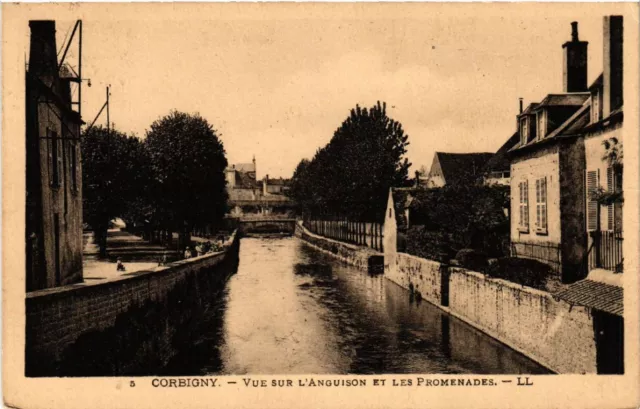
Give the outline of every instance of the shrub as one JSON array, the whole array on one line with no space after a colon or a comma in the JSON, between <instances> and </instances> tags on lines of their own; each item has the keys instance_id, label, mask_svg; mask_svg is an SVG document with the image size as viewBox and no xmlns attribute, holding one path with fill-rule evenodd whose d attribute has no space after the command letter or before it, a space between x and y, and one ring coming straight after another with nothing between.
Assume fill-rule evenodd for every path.
<instances>
[{"instance_id":1,"label":"shrub","mask_svg":"<svg viewBox=\"0 0 640 409\"><path fill-rule=\"evenodd\" d=\"M485 271L488 265L488 260L486 254L476 250L472 249L462 249L457 253L455 258L462 267L475 271L481 272Z\"/></svg>"},{"instance_id":2,"label":"shrub","mask_svg":"<svg viewBox=\"0 0 640 409\"><path fill-rule=\"evenodd\" d=\"M542 290L546 290L546 284L553 274L551 267L546 264L535 260L513 257L505 257L498 260L486 268L485 272L488 276L502 279L526 286Z\"/></svg>"},{"instance_id":3,"label":"shrub","mask_svg":"<svg viewBox=\"0 0 640 409\"><path fill-rule=\"evenodd\" d=\"M428 259L447 263L455 256L456 252L452 247L450 237L446 232L440 231L429 231L423 226L415 226L407 229L406 246L406 253Z\"/></svg>"},{"instance_id":4,"label":"shrub","mask_svg":"<svg viewBox=\"0 0 640 409\"><path fill-rule=\"evenodd\" d=\"M396 239L397 245L397 251L400 252L406 252L407 246L407 237L406 232L400 231L398 231L397 234L397 241Z\"/></svg>"}]
</instances>

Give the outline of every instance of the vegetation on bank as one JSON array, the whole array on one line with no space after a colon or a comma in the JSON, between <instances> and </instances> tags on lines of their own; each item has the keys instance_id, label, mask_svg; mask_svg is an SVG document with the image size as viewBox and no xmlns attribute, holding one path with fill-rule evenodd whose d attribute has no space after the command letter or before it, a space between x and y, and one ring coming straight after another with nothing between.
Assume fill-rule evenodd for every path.
<instances>
[{"instance_id":1,"label":"vegetation on bank","mask_svg":"<svg viewBox=\"0 0 640 409\"><path fill-rule=\"evenodd\" d=\"M83 220L94 232L103 256L106 251L106 233L111 219L120 217L129 225L167 232L166 237L171 237L171 232L179 232L179 249L186 245L186 238L193 229L221 224L227 209L227 196L224 171L227 165L226 153L215 129L202 116L174 111L152 123L145 139L126 135L118 130L95 127L84 131L81 144L83 161Z\"/></svg>"},{"instance_id":2,"label":"vegetation on bank","mask_svg":"<svg viewBox=\"0 0 640 409\"><path fill-rule=\"evenodd\" d=\"M378 103L369 109L356 106L335 132L329 143L324 147L318 150L311 160L304 159L298 164L292 179L289 195L297 204L304 214L314 218L341 217L356 221L379 221L383 217L389 188L406 185L408 180L408 169L411 165L405 157L408 139L401 124L387 115L386 103Z\"/></svg>"}]
</instances>

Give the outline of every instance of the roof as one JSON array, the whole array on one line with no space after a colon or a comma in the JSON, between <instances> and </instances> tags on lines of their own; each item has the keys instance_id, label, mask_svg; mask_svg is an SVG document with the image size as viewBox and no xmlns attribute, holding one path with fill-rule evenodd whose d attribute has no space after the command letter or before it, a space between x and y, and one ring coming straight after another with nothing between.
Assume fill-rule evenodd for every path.
<instances>
[{"instance_id":1,"label":"roof","mask_svg":"<svg viewBox=\"0 0 640 409\"><path fill-rule=\"evenodd\" d=\"M583 92L579 93L550 94L549 93L538 105L536 109L543 107L550 106L581 106L590 96L590 92Z\"/></svg>"},{"instance_id":2,"label":"roof","mask_svg":"<svg viewBox=\"0 0 640 409\"><path fill-rule=\"evenodd\" d=\"M532 114L534 110L538 107L539 103L534 102L532 103L531 103L525 108L523 112L522 112L517 116L523 115Z\"/></svg>"},{"instance_id":3,"label":"roof","mask_svg":"<svg viewBox=\"0 0 640 409\"><path fill-rule=\"evenodd\" d=\"M576 111L557 128L542 139L534 139L524 145L519 141L511 148L507 152L507 154L517 151L524 148L536 147L541 146L571 137L584 131L590 124L591 119L590 114L590 99L588 98L589 94L584 94L585 98L580 108Z\"/></svg>"},{"instance_id":4,"label":"roof","mask_svg":"<svg viewBox=\"0 0 640 409\"><path fill-rule=\"evenodd\" d=\"M254 189L259 188L259 186L255 179L255 174L252 174L244 172L240 172L236 171L235 174L236 184L235 182L235 187L239 188L250 189Z\"/></svg>"},{"instance_id":5,"label":"roof","mask_svg":"<svg viewBox=\"0 0 640 409\"><path fill-rule=\"evenodd\" d=\"M616 315L623 316L623 288L613 285L589 279L585 279L570 285L564 290L556 294L556 297L565 301L570 304L584 306Z\"/></svg>"},{"instance_id":6,"label":"roof","mask_svg":"<svg viewBox=\"0 0 640 409\"><path fill-rule=\"evenodd\" d=\"M441 170L446 183L451 183L451 182L462 178L466 175L476 176L480 174L485 165L494 155L493 153L450 153L436 152L436 156L440 164Z\"/></svg>"},{"instance_id":7,"label":"roof","mask_svg":"<svg viewBox=\"0 0 640 409\"><path fill-rule=\"evenodd\" d=\"M484 172L487 173L495 171L505 171L510 169L510 161L507 154L509 150L519 143L520 137L519 133L517 130L499 149L487 162L484 168Z\"/></svg>"},{"instance_id":8,"label":"roof","mask_svg":"<svg viewBox=\"0 0 640 409\"><path fill-rule=\"evenodd\" d=\"M593 83L589 86L589 90L593 90L596 88L602 88L603 86L603 73L601 73Z\"/></svg>"},{"instance_id":9,"label":"roof","mask_svg":"<svg viewBox=\"0 0 640 409\"><path fill-rule=\"evenodd\" d=\"M256 172L256 167L254 163L240 163L236 164L233 164L230 168L234 169L239 172Z\"/></svg>"},{"instance_id":10,"label":"roof","mask_svg":"<svg viewBox=\"0 0 640 409\"><path fill-rule=\"evenodd\" d=\"M284 186L288 185L290 180L289 179L279 178L271 178L267 179L267 184L270 185L280 185Z\"/></svg>"}]
</instances>

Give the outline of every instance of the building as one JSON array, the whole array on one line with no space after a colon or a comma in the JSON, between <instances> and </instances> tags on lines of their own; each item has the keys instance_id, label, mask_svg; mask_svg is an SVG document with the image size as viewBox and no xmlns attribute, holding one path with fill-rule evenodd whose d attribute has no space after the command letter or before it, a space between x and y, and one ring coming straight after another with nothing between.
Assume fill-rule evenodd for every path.
<instances>
[{"instance_id":1,"label":"building","mask_svg":"<svg viewBox=\"0 0 640 409\"><path fill-rule=\"evenodd\" d=\"M492 186L499 185L506 186L510 185L510 181L511 177L510 172L510 163L508 155L508 151L510 150L519 142L520 138L519 133L516 131L499 149L487 162L483 170L483 183L488 186Z\"/></svg>"},{"instance_id":2,"label":"building","mask_svg":"<svg viewBox=\"0 0 640 409\"><path fill-rule=\"evenodd\" d=\"M289 187L289 180L281 178L270 179L267 174L261 181L257 179L257 171L255 156L251 163L246 163L234 164L227 168L225 172L227 183L227 190L229 195L230 215L235 217L251 215L263 215L275 213L285 213L290 211L294 207L292 201L285 195Z\"/></svg>"},{"instance_id":3,"label":"building","mask_svg":"<svg viewBox=\"0 0 640 409\"><path fill-rule=\"evenodd\" d=\"M451 153L435 152L431 167L427 177L426 188L433 188L442 187L447 184L456 183L474 183L478 178L482 177L484 167L494 154L492 153Z\"/></svg>"},{"instance_id":4,"label":"building","mask_svg":"<svg viewBox=\"0 0 640 409\"><path fill-rule=\"evenodd\" d=\"M595 240L605 236L616 242L615 235L586 234L587 232L609 228L613 231L616 225L621 225L621 219L615 223L615 205L609 206L602 216L601 207L592 197L598 187L608 190L616 188L616 173L604 159L604 140L614 137L621 141L619 133L622 121L622 17L606 17L605 21L604 72L589 88L586 81L587 42L579 40L577 23L572 23L572 38L562 46L565 57L563 71L564 93L548 94L540 103L533 103L517 116L520 140L509 152L511 163L511 230L512 255L537 259L552 266L562 281L569 283L585 277L589 269L588 259ZM614 253L618 249L602 251ZM616 257L610 255L613 264Z\"/></svg>"},{"instance_id":5,"label":"building","mask_svg":"<svg viewBox=\"0 0 640 409\"><path fill-rule=\"evenodd\" d=\"M79 137L82 121L71 100L71 83L79 79L64 75L58 63L54 21L30 21L31 36L28 68L26 74L26 276L26 291L31 291L75 283L83 281L82 266L82 183L81 154Z\"/></svg>"}]
</instances>

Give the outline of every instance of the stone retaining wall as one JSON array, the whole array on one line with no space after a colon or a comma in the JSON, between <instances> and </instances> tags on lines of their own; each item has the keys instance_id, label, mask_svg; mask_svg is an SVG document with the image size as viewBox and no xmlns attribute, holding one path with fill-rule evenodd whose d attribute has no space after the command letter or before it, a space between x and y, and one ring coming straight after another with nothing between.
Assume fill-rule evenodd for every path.
<instances>
[{"instance_id":1,"label":"stone retaining wall","mask_svg":"<svg viewBox=\"0 0 640 409\"><path fill-rule=\"evenodd\" d=\"M596 346L593 329L593 319L590 308L578 306L571 306L563 301L555 300L550 293L518 285L504 280L489 278L479 273L457 268L450 268L449 296L450 300L448 311L541 364L558 373L596 373Z\"/></svg>"},{"instance_id":2,"label":"stone retaining wall","mask_svg":"<svg viewBox=\"0 0 640 409\"><path fill-rule=\"evenodd\" d=\"M175 262L152 270L137 272L109 280L83 283L28 293L26 299L26 376L109 376L126 374L147 373L151 367L159 372L171 358L182 326L194 317L221 290L237 264L239 242L235 233L228 241L228 248L222 252Z\"/></svg>"},{"instance_id":3,"label":"stone retaining wall","mask_svg":"<svg viewBox=\"0 0 640 409\"><path fill-rule=\"evenodd\" d=\"M383 254L366 247L362 247L338 241L314 234L302 226L301 222L297 222L295 228L295 235L321 251L328 253L348 264L352 265L360 269L367 270L370 268L370 259L382 258Z\"/></svg>"}]
</instances>

